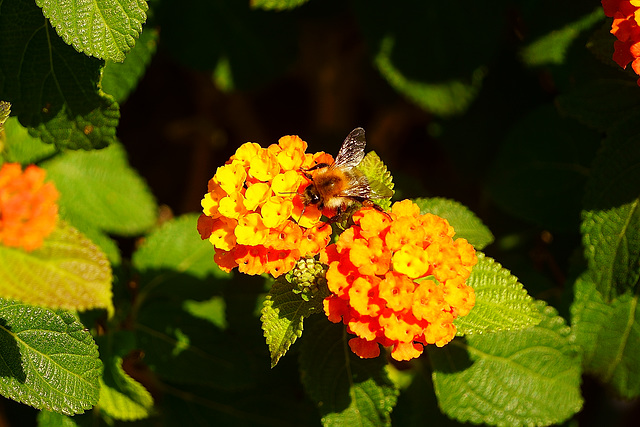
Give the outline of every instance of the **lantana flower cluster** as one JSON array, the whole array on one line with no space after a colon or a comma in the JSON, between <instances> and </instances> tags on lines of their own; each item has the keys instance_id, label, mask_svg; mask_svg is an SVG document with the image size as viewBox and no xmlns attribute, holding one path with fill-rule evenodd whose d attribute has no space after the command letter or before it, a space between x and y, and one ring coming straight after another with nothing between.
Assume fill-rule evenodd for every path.
<instances>
[{"instance_id":1,"label":"lantana flower cluster","mask_svg":"<svg viewBox=\"0 0 640 427\"><path fill-rule=\"evenodd\" d=\"M614 43L614 49L613 60L624 69L631 61L633 70L636 74L640 75L640 0L602 0L602 5L606 16L614 18L612 26L611 32L617 39ZM640 79L638 79L638 85L640 85Z\"/></svg>"},{"instance_id":2,"label":"lantana flower cluster","mask_svg":"<svg viewBox=\"0 0 640 427\"><path fill-rule=\"evenodd\" d=\"M266 149L255 143L248 142L239 147L236 152L225 165L218 168L214 176L208 183L208 191L202 200L203 213L198 220L198 230L203 240L208 238L215 248L214 260L222 270L229 272L236 267L243 273L252 275L268 273L276 277L291 270L299 258L307 256L314 256L328 244L332 228L319 221L322 213L314 205L304 206L297 195L310 182L300 170L309 168L318 163L332 163L332 157L322 152L314 155L305 153L308 144L297 136L286 136Z\"/></svg>"},{"instance_id":3,"label":"lantana flower cluster","mask_svg":"<svg viewBox=\"0 0 640 427\"><path fill-rule=\"evenodd\" d=\"M45 239L55 228L58 216L58 208L57 201L60 195L52 182L44 182L46 171L34 165L30 165L23 171L21 165L17 163L4 163L0 169L0 242L5 246L22 248L30 252L40 247Z\"/></svg>"},{"instance_id":4,"label":"lantana flower cluster","mask_svg":"<svg viewBox=\"0 0 640 427\"><path fill-rule=\"evenodd\" d=\"M355 225L344 231L337 242L329 246L321 254L320 261L329 265L326 277L331 295L324 300L325 313L333 323L344 322L350 333L357 336L348 341L352 351L363 358L377 357L380 351L379 346L392 347L391 356L397 360L408 360L420 356L426 344L434 344L440 347L452 340L457 331L453 322L457 317L467 315L476 303L473 289L465 283L477 261L474 248L463 238L453 240L454 230L445 219L431 214L421 215L419 207L409 200L394 203L391 213L386 214L367 207L352 215Z\"/></svg>"}]
</instances>

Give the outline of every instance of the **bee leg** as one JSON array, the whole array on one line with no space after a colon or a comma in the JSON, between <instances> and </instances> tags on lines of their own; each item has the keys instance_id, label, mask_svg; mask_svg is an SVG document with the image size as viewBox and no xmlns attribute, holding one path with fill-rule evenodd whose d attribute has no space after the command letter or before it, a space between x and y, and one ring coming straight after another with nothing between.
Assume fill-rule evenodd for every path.
<instances>
[{"instance_id":1,"label":"bee leg","mask_svg":"<svg viewBox=\"0 0 640 427\"><path fill-rule=\"evenodd\" d=\"M338 207L334 216L330 217L327 221L323 221L323 225L319 227L319 231L320 230L325 227L324 226L333 224L341 220L344 213L342 209L342 207Z\"/></svg>"},{"instance_id":2,"label":"bee leg","mask_svg":"<svg viewBox=\"0 0 640 427\"><path fill-rule=\"evenodd\" d=\"M382 213L387 216L390 220L392 219L388 212L387 212L381 208L381 207L370 200L366 200L362 202L363 207L372 207L376 210Z\"/></svg>"},{"instance_id":3,"label":"bee leg","mask_svg":"<svg viewBox=\"0 0 640 427\"><path fill-rule=\"evenodd\" d=\"M304 172L310 172L314 170L326 167L329 167L330 165L326 163L319 163L314 166L308 169L304 169L302 168L300 169Z\"/></svg>"}]
</instances>

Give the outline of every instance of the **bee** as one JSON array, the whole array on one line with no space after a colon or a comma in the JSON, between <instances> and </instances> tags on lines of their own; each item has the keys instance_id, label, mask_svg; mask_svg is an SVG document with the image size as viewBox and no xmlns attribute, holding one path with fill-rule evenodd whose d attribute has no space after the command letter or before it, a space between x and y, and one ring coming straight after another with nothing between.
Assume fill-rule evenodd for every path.
<instances>
[{"instance_id":1,"label":"bee","mask_svg":"<svg viewBox=\"0 0 640 427\"><path fill-rule=\"evenodd\" d=\"M369 180L357 167L365 156L364 151L366 143L364 128L358 127L351 132L344 141L332 165L321 163L303 171L306 177L311 180L311 184L307 186L301 195L301 199L305 207L311 204L316 205L321 212L324 208L333 209L337 212L332 221L340 217L345 210L356 203L367 203L376 207L370 200L391 197L394 192L381 183L373 186Z\"/></svg>"}]
</instances>

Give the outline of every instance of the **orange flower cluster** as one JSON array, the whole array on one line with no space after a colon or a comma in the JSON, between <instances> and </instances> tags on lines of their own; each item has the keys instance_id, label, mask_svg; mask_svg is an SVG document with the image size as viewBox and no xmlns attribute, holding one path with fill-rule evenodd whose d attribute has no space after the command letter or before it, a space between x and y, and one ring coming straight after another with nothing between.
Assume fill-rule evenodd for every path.
<instances>
[{"instance_id":1,"label":"orange flower cluster","mask_svg":"<svg viewBox=\"0 0 640 427\"><path fill-rule=\"evenodd\" d=\"M468 314L475 304L475 293L465 282L477 260L473 247L464 239L453 240L454 230L445 219L431 214L420 215L420 208L408 199L394 204L388 216L372 208L363 208L353 216L354 225L341 234L338 242L327 247L321 254L320 261L329 265L326 277L331 295L324 300L324 308L329 320L335 323L342 321L348 326L348 331L357 336L348 341L352 351L363 358L378 357L380 350L378 344L392 348L391 356L397 360L409 360L419 356L427 344L445 345L455 336L456 328L452 323L456 317Z\"/></svg>"},{"instance_id":2,"label":"orange flower cluster","mask_svg":"<svg viewBox=\"0 0 640 427\"><path fill-rule=\"evenodd\" d=\"M332 163L332 157L324 153L310 154L305 153L308 144L297 136L286 136L267 148L249 142L242 145L224 166L218 168L208 185L208 192L202 200L203 213L199 218L197 227L202 239L209 239L215 248L214 261L227 273L237 266L240 272L252 275L268 273L276 277L291 270L298 258L316 255L328 244L332 228L320 222L321 212L313 205L304 207L299 197L293 197L310 182L299 169L307 169L319 162Z\"/></svg>"},{"instance_id":3,"label":"orange flower cluster","mask_svg":"<svg viewBox=\"0 0 640 427\"><path fill-rule=\"evenodd\" d=\"M614 49L613 60L624 69L631 61L633 70L636 74L640 75L640 0L602 0L601 2L606 16L615 18L612 25L611 33L618 39L614 42ZM640 79L638 79L638 85L640 85Z\"/></svg>"},{"instance_id":4,"label":"orange flower cluster","mask_svg":"<svg viewBox=\"0 0 640 427\"><path fill-rule=\"evenodd\" d=\"M46 171L34 165L28 166L23 172L19 163L5 163L0 170L0 242L6 246L19 247L29 251L39 248L42 244L44 239L54 230L58 216L58 207L56 203L59 193L53 184L44 182Z\"/></svg>"}]
</instances>

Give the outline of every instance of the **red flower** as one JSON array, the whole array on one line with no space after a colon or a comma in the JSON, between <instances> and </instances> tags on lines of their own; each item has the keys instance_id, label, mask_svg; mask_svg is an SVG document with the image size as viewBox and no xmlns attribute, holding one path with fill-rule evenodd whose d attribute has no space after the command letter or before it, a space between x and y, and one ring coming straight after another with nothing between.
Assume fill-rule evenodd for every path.
<instances>
[{"instance_id":1,"label":"red flower","mask_svg":"<svg viewBox=\"0 0 640 427\"><path fill-rule=\"evenodd\" d=\"M633 70L640 76L640 0L602 0L601 2L606 16L614 17L611 32L618 40L614 42L614 49L613 60L624 69L631 61ZM637 83L640 85L640 78Z\"/></svg>"}]
</instances>

